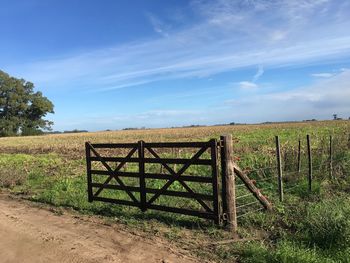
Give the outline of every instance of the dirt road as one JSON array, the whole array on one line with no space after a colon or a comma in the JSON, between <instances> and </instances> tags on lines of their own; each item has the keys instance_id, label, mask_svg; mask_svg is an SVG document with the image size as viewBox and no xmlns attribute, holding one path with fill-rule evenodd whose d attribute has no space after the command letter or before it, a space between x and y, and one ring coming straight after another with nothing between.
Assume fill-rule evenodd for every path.
<instances>
[{"instance_id":1,"label":"dirt road","mask_svg":"<svg viewBox=\"0 0 350 263\"><path fill-rule=\"evenodd\" d=\"M184 255L180 250L176 250L164 241L157 238L150 239L123 231L122 226L107 226L102 224L102 220L97 218L84 216L77 216L70 213L65 213L62 215L56 214L40 207L32 206L29 202L18 200L14 200L4 195L0 195L0 262L26 262L30 263L46 262L55 263L72 262L76 263L81 262L87 263L92 262L160 262L196 262L195 260Z\"/></svg>"}]
</instances>

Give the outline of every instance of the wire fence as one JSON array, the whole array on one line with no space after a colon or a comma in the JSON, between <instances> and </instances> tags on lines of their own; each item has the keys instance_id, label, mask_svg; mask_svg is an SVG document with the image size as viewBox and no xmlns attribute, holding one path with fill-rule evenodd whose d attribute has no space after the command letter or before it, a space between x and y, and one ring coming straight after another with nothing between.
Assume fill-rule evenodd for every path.
<instances>
[{"instance_id":1,"label":"wire fence","mask_svg":"<svg viewBox=\"0 0 350 263\"><path fill-rule=\"evenodd\" d=\"M293 144L298 146L291 147L283 144L282 148L276 144L276 149L275 158L281 151L280 163L276 160L276 164L269 165L265 167L250 167L243 170L260 191L264 195L270 199L283 201L283 194L293 194L303 192L312 192L315 181L332 180L345 174L343 173L336 173L339 169L343 168L345 162L350 160L350 135L343 134L342 138L331 136L324 138L319 137L316 146L310 143L304 144L299 140ZM247 189L242 181L237 180L236 185L236 202L237 218L241 218L252 213L260 211L264 209L259 202L254 196L252 192ZM310 135L308 140L313 140ZM265 140L270 143L273 140Z\"/></svg>"}]
</instances>

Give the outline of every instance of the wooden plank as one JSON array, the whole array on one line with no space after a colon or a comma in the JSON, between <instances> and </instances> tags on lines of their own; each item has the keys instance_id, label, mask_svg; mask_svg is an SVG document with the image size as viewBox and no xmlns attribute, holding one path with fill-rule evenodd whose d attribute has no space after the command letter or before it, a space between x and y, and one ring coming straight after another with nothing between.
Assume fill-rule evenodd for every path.
<instances>
[{"instance_id":1,"label":"wooden plank","mask_svg":"<svg viewBox=\"0 0 350 263\"><path fill-rule=\"evenodd\" d=\"M200 211L196 211L182 208L170 207L163 206L159 205L151 204L147 207L150 209L176 213L187 215L194 216L207 219L215 219L215 217L213 213L204 212Z\"/></svg>"},{"instance_id":2,"label":"wooden plank","mask_svg":"<svg viewBox=\"0 0 350 263\"><path fill-rule=\"evenodd\" d=\"M88 194L88 202L92 202L92 197L93 195L91 183L92 183L91 163L90 156L91 156L90 147L89 143L87 141L85 144L86 155L86 159L87 175L87 184L88 190L87 188Z\"/></svg>"},{"instance_id":3,"label":"wooden plank","mask_svg":"<svg viewBox=\"0 0 350 263\"><path fill-rule=\"evenodd\" d=\"M276 152L277 164L278 178L277 176L278 182L278 190L280 202L283 202L284 197L283 194L283 180L281 159L280 144L279 140L279 136L277 136L275 137L276 141Z\"/></svg>"},{"instance_id":4,"label":"wooden plank","mask_svg":"<svg viewBox=\"0 0 350 263\"><path fill-rule=\"evenodd\" d=\"M214 215L210 213L180 208L173 207L169 207L158 205L152 204L147 208L161 211L177 213L186 215L195 216L200 218L209 219L214 219ZM125 205L129 206L140 207L140 205L135 203L131 201L114 199L101 197L93 197L94 202L95 201L99 201L106 202L114 204Z\"/></svg>"},{"instance_id":5,"label":"wooden plank","mask_svg":"<svg viewBox=\"0 0 350 263\"><path fill-rule=\"evenodd\" d=\"M137 143L94 143L90 145L96 149L99 148L105 148L109 149L118 148L133 148L137 147Z\"/></svg>"},{"instance_id":6,"label":"wooden plank","mask_svg":"<svg viewBox=\"0 0 350 263\"><path fill-rule=\"evenodd\" d=\"M139 178L140 176L138 172L124 172L120 171L113 173L110 172L106 170L91 170L91 174L98 175L108 175L115 174L119 177ZM204 176L181 175L181 180L183 181L203 183L212 183L212 177ZM150 179L169 180L173 178L172 175L166 174L149 173L145 173L145 178Z\"/></svg>"},{"instance_id":7,"label":"wooden plank","mask_svg":"<svg viewBox=\"0 0 350 263\"><path fill-rule=\"evenodd\" d=\"M144 153L144 143L143 141L139 141L138 144L138 156L140 161L139 162L139 177L140 191L140 195L141 209L144 213L147 209L146 204L147 206L146 199L146 191L145 172Z\"/></svg>"},{"instance_id":8,"label":"wooden plank","mask_svg":"<svg viewBox=\"0 0 350 263\"><path fill-rule=\"evenodd\" d=\"M176 197L180 197L194 199L192 194L191 194L187 192L168 190L161 194L163 195ZM118 185L112 185L110 184L106 185L99 183L92 183L91 185L92 187L110 189L117 190L121 190L121 191L125 190L124 188ZM199 198L203 200L213 201L214 199L215 198L211 195L196 193L195 194L196 198ZM135 192L139 192L141 191L140 187L134 186L126 186L126 188L130 191ZM145 193L152 193L152 194L156 193L160 190L158 189L150 188L146 188L144 189Z\"/></svg>"},{"instance_id":9,"label":"wooden plank","mask_svg":"<svg viewBox=\"0 0 350 263\"><path fill-rule=\"evenodd\" d=\"M190 182L207 183L212 183L212 179L211 177L203 176L195 176L185 175L181 175L181 180L186 182L186 181ZM145 177L151 179L163 179L170 180L174 177L172 175L164 174L149 173L145 173Z\"/></svg>"},{"instance_id":10,"label":"wooden plank","mask_svg":"<svg viewBox=\"0 0 350 263\"><path fill-rule=\"evenodd\" d=\"M144 163L153 163L160 164L164 163L171 164L186 164L190 159L186 159L166 158L162 158L160 157L159 159L155 158L144 158ZM108 162L122 162L139 163L140 159L139 158L123 157L108 157L102 156L105 161ZM211 160L207 159L199 159L194 161L192 164L195 165L211 165ZM91 161L100 161L98 157L91 156Z\"/></svg>"},{"instance_id":11,"label":"wooden plank","mask_svg":"<svg viewBox=\"0 0 350 263\"><path fill-rule=\"evenodd\" d=\"M211 165L212 169L213 189L213 198L214 196L213 204L213 208L215 216L215 220L214 220L216 224L220 224L221 219L220 215L219 206L219 196L218 191L219 187L218 178L218 174L219 174L217 161L218 157L217 147L217 143L216 139L212 139L211 142Z\"/></svg>"},{"instance_id":12,"label":"wooden plank","mask_svg":"<svg viewBox=\"0 0 350 263\"><path fill-rule=\"evenodd\" d=\"M139 162L139 158L134 157L130 157L126 158L127 157L113 157L103 156L99 155L104 159L105 162L124 162L137 163ZM92 161L100 162L100 158L96 156L92 156L91 158L91 162Z\"/></svg>"},{"instance_id":13,"label":"wooden plank","mask_svg":"<svg viewBox=\"0 0 350 263\"><path fill-rule=\"evenodd\" d=\"M226 190L226 194L224 198L226 199L226 204L227 204L225 213L226 215L228 226L234 237L235 237L238 229L237 222L236 200L235 187L235 174L233 160L233 151L232 134L227 135L223 136L223 147L225 152L223 162L225 162L225 169L224 173L226 186L225 185Z\"/></svg>"},{"instance_id":14,"label":"wooden plank","mask_svg":"<svg viewBox=\"0 0 350 263\"><path fill-rule=\"evenodd\" d=\"M137 203L132 201L124 200L114 199L102 197L94 196L93 199L95 201L100 201L114 204L125 205L129 206L140 207L140 203L138 201Z\"/></svg>"},{"instance_id":15,"label":"wooden plank","mask_svg":"<svg viewBox=\"0 0 350 263\"><path fill-rule=\"evenodd\" d=\"M91 170L91 173L95 175L112 175L114 174L118 176L119 177L126 177L135 178L139 178L139 173L137 172L127 172L119 171L111 172L107 170Z\"/></svg>"},{"instance_id":16,"label":"wooden plank","mask_svg":"<svg viewBox=\"0 0 350 263\"><path fill-rule=\"evenodd\" d=\"M119 185L110 184L96 183L91 183L91 186L97 188L110 189L124 191L126 189L132 192L140 192L140 187L138 186L127 186L123 187ZM97 196L96 194L93 196Z\"/></svg>"},{"instance_id":17,"label":"wooden plank","mask_svg":"<svg viewBox=\"0 0 350 263\"><path fill-rule=\"evenodd\" d=\"M208 147L211 145L210 142L206 141L207 142L169 142L151 143L145 143L144 147L145 146L147 148L195 148Z\"/></svg>"},{"instance_id":18,"label":"wooden plank","mask_svg":"<svg viewBox=\"0 0 350 263\"><path fill-rule=\"evenodd\" d=\"M159 158L161 159L153 158L144 158L144 162L147 163L156 163L163 164L161 163L174 164L186 164L192 159L186 159L166 158ZM190 164L193 165L211 165L211 160L209 159L196 159Z\"/></svg>"},{"instance_id":19,"label":"wooden plank","mask_svg":"<svg viewBox=\"0 0 350 263\"><path fill-rule=\"evenodd\" d=\"M219 143L221 154L221 180L222 178L221 185L221 192L222 208L222 212L226 214L227 213L227 209L226 194L227 194L226 189L226 179L225 172L227 168L226 167L226 161L225 161L227 158L224 146L223 147L224 141L224 136L220 136L220 145Z\"/></svg>"},{"instance_id":20,"label":"wooden plank","mask_svg":"<svg viewBox=\"0 0 350 263\"><path fill-rule=\"evenodd\" d=\"M242 180L244 184L248 189L258 200L267 210L272 210L272 206L270 202L268 201L264 195L262 195L258 188L257 188L245 173L235 164L234 165L234 170L236 175Z\"/></svg>"},{"instance_id":21,"label":"wooden plank","mask_svg":"<svg viewBox=\"0 0 350 263\"><path fill-rule=\"evenodd\" d=\"M197 193L191 194L193 193L175 191L171 190L167 190L163 192L162 195L178 197L193 199L198 199L212 201L214 200L214 197L211 195ZM147 189L145 191L148 193L156 193L160 190L158 189L145 188Z\"/></svg>"}]
</instances>

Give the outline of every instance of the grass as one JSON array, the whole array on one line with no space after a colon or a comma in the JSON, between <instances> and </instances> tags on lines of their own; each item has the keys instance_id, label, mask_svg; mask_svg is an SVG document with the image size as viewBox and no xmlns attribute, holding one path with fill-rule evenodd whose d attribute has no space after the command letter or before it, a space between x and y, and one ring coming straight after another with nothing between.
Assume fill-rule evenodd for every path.
<instances>
[{"instance_id":1,"label":"grass","mask_svg":"<svg viewBox=\"0 0 350 263\"><path fill-rule=\"evenodd\" d=\"M107 223L119 222L133 230L138 229L150 234L164 237L204 259L224 262L349 262L350 254L350 221L348 217L350 210L349 200L350 182L349 175L350 161L349 140L350 121L332 121L330 122L312 122L266 125L248 125L132 131L126 131L11 138L0 138L0 187L9 189L13 193L34 201L46 203L59 207L68 207L86 214L105 216ZM91 203L87 202L86 184L86 171L84 156L84 142L134 142L139 140L152 141L204 141L226 133L232 133L235 139L234 146L235 158L241 167L246 170L262 191L274 204L274 213L252 212L258 206L253 205L239 211L239 235L247 242L240 242L212 245L231 236L225 229L216 226L211 222L196 218L175 214L153 211L141 212L136 208L96 202ZM283 204L278 202L274 142L274 135L280 135L282 151L285 193L285 200ZM311 134L315 169L312 193L308 191L305 139L306 134ZM158 202L169 205L201 209L197 202L187 199L162 197ZM328 138L331 133L334 137L334 160L333 179L329 178L328 163ZM300 174L296 170L297 164L296 151L299 139L302 139L302 168ZM177 150L160 152L162 156L190 157L193 153ZM204 176L209 173L204 167L194 166L187 173L194 175ZM128 199L124 192L103 191L105 197ZM211 193L210 187L193 183L191 186L196 192ZM147 187L160 188L166 181L150 180ZM251 196L237 200L239 206L255 200ZM161 166L149 165L146 170L161 173ZM237 195L242 196L248 193L244 188L236 188ZM185 190L176 182L170 189L180 191ZM137 167L129 164L124 171L136 171ZM124 182L130 185L138 185L134 178ZM123 157L127 152L115 152ZM97 182L105 179L94 178ZM171 166L175 170L181 167ZM260 171L255 168L265 168Z\"/></svg>"}]
</instances>

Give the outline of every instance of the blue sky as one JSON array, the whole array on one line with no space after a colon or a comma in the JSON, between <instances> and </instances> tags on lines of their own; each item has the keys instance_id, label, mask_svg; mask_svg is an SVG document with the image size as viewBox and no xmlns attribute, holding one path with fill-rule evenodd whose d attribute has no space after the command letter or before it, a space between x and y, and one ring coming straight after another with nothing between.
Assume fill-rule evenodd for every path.
<instances>
[{"instance_id":1,"label":"blue sky","mask_svg":"<svg viewBox=\"0 0 350 263\"><path fill-rule=\"evenodd\" d=\"M128 1L98 0L0 0L0 68L13 76L20 77L32 82L55 104L55 114L46 116L55 122L54 130L86 129L91 131L129 127L166 127L196 124L211 124L235 122L253 123L257 122L312 119L331 119L333 112L347 119L350 114L350 1L334 0L250 0L234 1L224 0L192 1L170 0Z\"/></svg>"}]
</instances>

